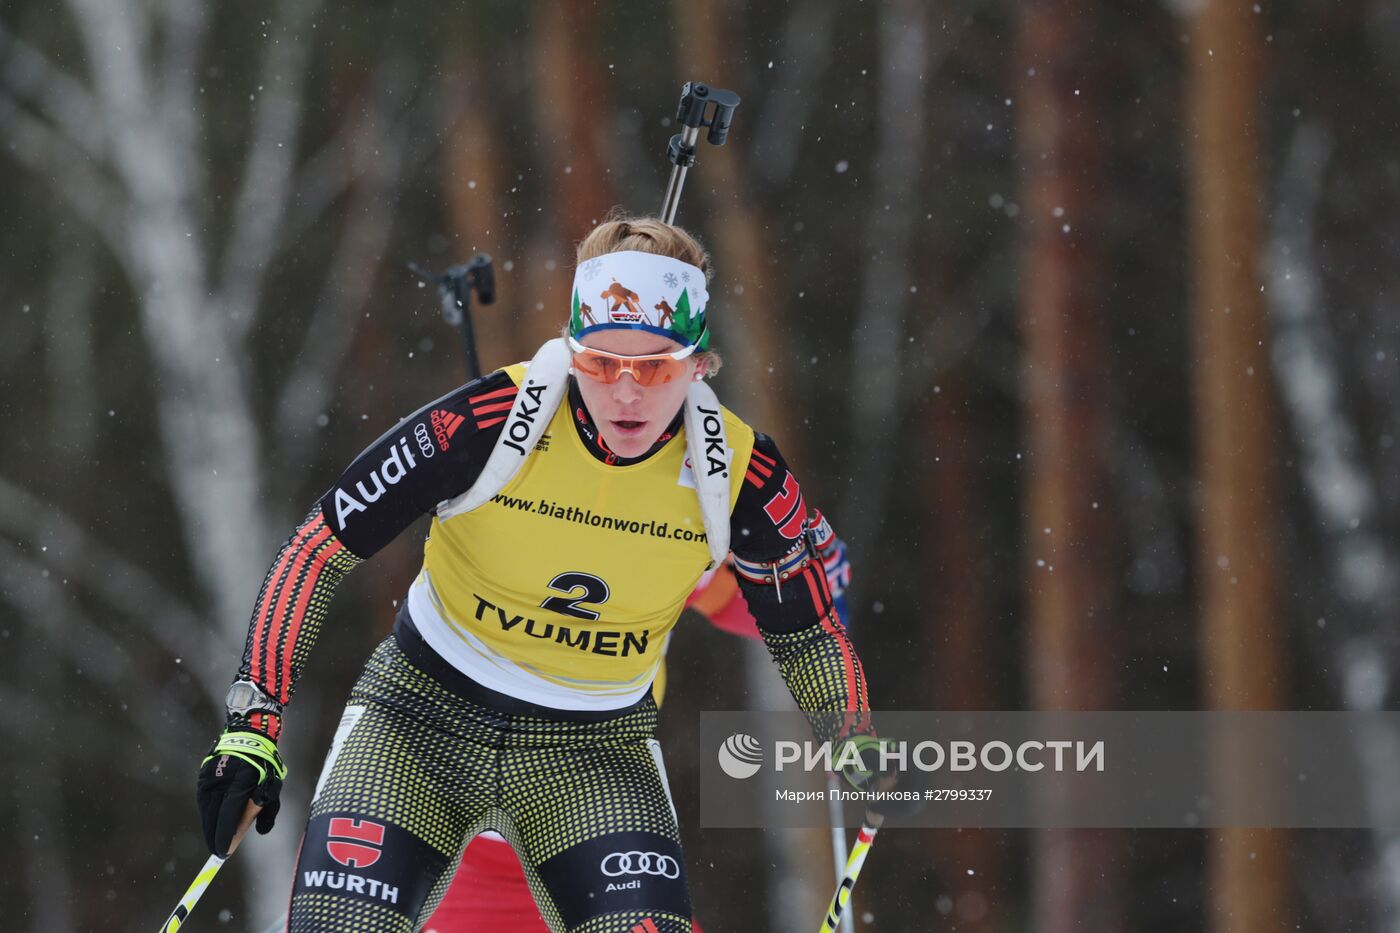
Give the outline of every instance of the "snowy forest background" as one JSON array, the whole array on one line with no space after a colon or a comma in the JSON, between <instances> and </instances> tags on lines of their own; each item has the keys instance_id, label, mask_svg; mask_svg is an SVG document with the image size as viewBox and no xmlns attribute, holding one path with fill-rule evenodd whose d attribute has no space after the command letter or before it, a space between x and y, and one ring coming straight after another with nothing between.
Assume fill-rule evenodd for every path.
<instances>
[{"instance_id":1,"label":"snowy forest background","mask_svg":"<svg viewBox=\"0 0 1400 933\"><path fill-rule=\"evenodd\" d=\"M563 321L573 243L613 205L654 213L669 169L663 154L681 82L701 79L743 96L728 147L702 149L678 215L712 250L715 341L728 357L717 387L726 404L774 436L851 548L853 625L878 709L1394 709L1400 482L1400 8L1390 0L986 0L373 3L13 0L0 6L0 501L0 915L7 930L154 929L205 858L193 806L193 772L218 727L258 584L275 549L341 467L394 420L462 381L457 341L405 263L442 266L491 253L501 299L476 313L486 365L522 360ZM880 836L856 896L861 931L1400 931L1400 835L1383 832L1041 832L897 830ZM696 710L781 705L762 654L689 618L676 636L662 738L680 809L697 912L707 929L814 929L832 884L826 834L702 831L695 826ZM354 675L416 570L421 534L409 533L344 585L290 712L284 747L293 769L277 831L241 850L200 905L190 929L261 929L284 909L288 868L318 764ZM1375 756L1374 787L1400 794L1399 749Z\"/></svg>"}]
</instances>

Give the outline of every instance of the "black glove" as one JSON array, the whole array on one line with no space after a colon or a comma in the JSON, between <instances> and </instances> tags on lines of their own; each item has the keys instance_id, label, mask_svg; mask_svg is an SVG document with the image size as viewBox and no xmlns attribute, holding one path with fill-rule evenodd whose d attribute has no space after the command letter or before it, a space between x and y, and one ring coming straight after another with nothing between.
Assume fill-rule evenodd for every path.
<instances>
[{"instance_id":1,"label":"black glove","mask_svg":"<svg viewBox=\"0 0 1400 933\"><path fill-rule=\"evenodd\" d=\"M851 787L859 791L893 793L896 798L873 800L867 805L867 809L884 817L902 818L915 814L924 807L924 792L929 784L929 775L917 769L901 771L896 768L887 768L881 751L886 741L873 735L863 734L848 737L834 748L835 761L842 764L838 771Z\"/></svg>"},{"instance_id":2,"label":"black glove","mask_svg":"<svg viewBox=\"0 0 1400 933\"><path fill-rule=\"evenodd\" d=\"M256 830L263 835L271 830L280 807L279 794L287 771L273 740L255 731L235 728L226 730L212 746L199 771L196 797L204 836L211 853L226 858L248 801L262 807L256 818Z\"/></svg>"}]
</instances>

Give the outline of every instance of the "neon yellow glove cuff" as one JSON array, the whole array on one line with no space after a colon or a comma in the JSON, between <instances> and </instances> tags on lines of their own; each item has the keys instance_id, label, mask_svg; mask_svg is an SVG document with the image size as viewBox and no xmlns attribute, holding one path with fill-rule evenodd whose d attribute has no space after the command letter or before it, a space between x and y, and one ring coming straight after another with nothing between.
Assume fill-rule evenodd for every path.
<instances>
[{"instance_id":1,"label":"neon yellow glove cuff","mask_svg":"<svg viewBox=\"0 0 1400 933\"><path fill-rule=\"evenodd\" d=\"M267 770L265 766L270 766L273 773L278 779L285 779L287 770L274 741L258 733L249 731L230 732L226 731L220 737L204 761L219 755L230 755L245 761L257 769L260 775L259 783L267 779Z\"/></svg>"},{"instance_id":2,"label":"neon yellow glove cuff","mask_svg":"<svg viewBox=\"0 0 1400 933\"><path fill-rule=\"evenodd\" d=\"M849 737L837 747L835 761L841 763L840 772L844 779L855 789L865 789L877 772L866 766L870 763L878 764L878 757L883 746L883 740L873 735L864 734Z\"/></svg>"}]
</instances>

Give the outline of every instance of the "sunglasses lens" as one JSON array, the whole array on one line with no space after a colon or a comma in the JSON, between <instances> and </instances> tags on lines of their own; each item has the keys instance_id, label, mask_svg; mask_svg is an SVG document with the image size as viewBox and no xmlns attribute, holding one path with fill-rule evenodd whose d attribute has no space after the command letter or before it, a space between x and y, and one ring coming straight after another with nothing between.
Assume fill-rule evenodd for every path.
<instances>
[{"instance_id":1,"label":"sunglasses lens","mask_svg":"<svg viewBox=\"0 0 1400 933\"><path fill-rule=\"evenodd\" d=\"M684 368L684 364L680 361L662 358L663 359L647 359L635 361L633 365L633 371L639 383L644 386L669 383Z\"/></svg>"},{"instance_id":2,"label":"sunglasses lens","mask_svg":"<svg viewBox=\"0 0 1400 933\"><path fill-rule=\"evenodd\" d=\"M620 361L612 358L604 357L598 358L597 368L600 373L600 377L604 382L609 383L615 382L620 377L622 370L622 365Z\"/></svg>"},{"instance_id":3,"label":"sunglasses lens","mask_svg":"<svg viewBox=\"0 0 1400 933\"><path fill-rule=\"evenodd\" d=\"M574 368L580 373L605 384L615 383L624 372L630 373L640 386L647 386L669 383L683 374L685 367L684 361L663 356L628 358L620 358L584 350L573 353Z\"/></svg>"},{"instance_id":4,"label":"sunglasses lens","mask_svg":"<svg viewBox=\"0 0 1400 933\"><path fill-rule=\"evenodd\" d=\"M608 384L616 381L620 372L620 360L588 352L579 352L574 355L574 366L577 371L595 380Z\"/></svg>"}]
</instances>

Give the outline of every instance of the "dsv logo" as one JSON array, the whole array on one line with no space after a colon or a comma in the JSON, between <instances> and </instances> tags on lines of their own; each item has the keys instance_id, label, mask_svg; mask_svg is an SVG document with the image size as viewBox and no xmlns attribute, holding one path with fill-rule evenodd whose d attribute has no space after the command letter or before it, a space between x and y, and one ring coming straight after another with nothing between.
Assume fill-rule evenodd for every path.
<instances>
[{"instance_id":1,"label":"dsv logo","mask_svg":"<svg viewBox=\"0 0 1400 933\"><path fill-rule=\"evenodd\" d=\"M600 869L605 876L612 877L627 875L647 874L672 879L679 878L680 868L678 861L671 856L652 852L629 851L611 853L604 858L600 864Z\"/></svg>"}]
</instances>

